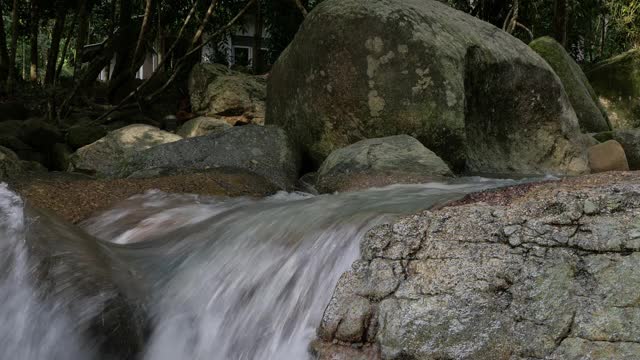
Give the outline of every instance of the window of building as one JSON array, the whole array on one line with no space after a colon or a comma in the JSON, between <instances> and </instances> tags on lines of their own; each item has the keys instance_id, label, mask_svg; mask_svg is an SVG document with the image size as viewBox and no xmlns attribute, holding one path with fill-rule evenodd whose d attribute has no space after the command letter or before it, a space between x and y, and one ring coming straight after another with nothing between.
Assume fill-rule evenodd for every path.
<instances>
[{"instance_id":1,"label":"window of building","mask_svg":"<svg viewBox=\"0 0 640 360\"><path fill-rule=\"evenodd\" d=\"M234 47L234 63L237 65L245 66L249 66L251 61L250 52L250 48L242 47Z\"/></svg>"}]
</instances>

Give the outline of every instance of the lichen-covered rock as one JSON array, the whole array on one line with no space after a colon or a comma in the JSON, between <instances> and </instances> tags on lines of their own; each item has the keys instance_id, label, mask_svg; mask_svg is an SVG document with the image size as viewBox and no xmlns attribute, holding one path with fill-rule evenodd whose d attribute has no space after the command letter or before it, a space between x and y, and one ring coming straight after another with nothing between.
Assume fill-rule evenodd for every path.
<instances>
[{"instance_id":1,"label":"lichen-covered rock","mask_svg":"<svg viewBox=\"0 0 640 360\"><path fill-rule=\"evenodd\" d=\"M573 144L579 132L578 121L558 77L547 63L524 43L491 25L433 0L327 0L318 5L308 16L293 41L274 65L268 81L267 124L281 125L318 166L332 151L364 139L403 134L413 136L448 163L455 172L466 167L471 171L501 173L579 173L588 171L585 146ZM465 113L465 104L471 105Z\"/></svg>"},{"instance_id":2,"label":"lichen-covered rock","mask_svg":"<svg viewBox=\"0 0 640 360\"><path fill-rule=\"evenodd\" d=\"M640 50L631 50L631 51L615 56L598 64L592 69L587 72L587 76L596 92L600 97L602 103L607 110L612 125L614 129L624 129L640 127Z\"/></svg>"},{"instance_id":3,"label":"lichen-covered rock","mask_svg":"<svg viewBox=\"0 0 640 360\"><path fill-rule=\"evenodd\" d=\"M197 64L193 69L189 79L189 88L192 110L195 114L207 116L216 116L228 118L229 122L234 119L242 122L263 125L265 116L266 84L265 78L231 70L222 64L205 64Z\"/></svg>"},{"instance_id":4,"label":"lichen-covered rock","mask_svg":"<svg viewBox=\"0 0 640 360\"><path fill-rule=\"evenodd\" d=\"M574 61L561 44L551 37L540 37L528 45L547 61L562 81L564 88L575 111L578 117L581 129L585 132L599 132L606 131L611 129L606 112L600 106L598 98L584 73L578 64Z\"/></svg>"},{"instance_id":5,"label":"lichen-covered rock","mask_svg":"<svg viewBox=\"0 0 640 360\"><path fill-rule=\"evenodd\" d=\"M434 153L425 147L417 140L407 135L399 135L389 137L364 140L335 151L329 155L318 171L316 187L321 192L330 192L363 189L372 187L403 183L422 183L453 175L447 164Z\"/></svg>"},{"instance_id":6,"label":"lichen-covered rock","mask_svg":"<svg viewBox=\"0 0 640 360\"><path fill-rule=\"evenodd\" d=\"M218 133L226 130L232 127L228 122L219 118L199 117L188 121L182 125L180 129L176 133L184 138L188 138L201 136Z\"/></svg>"},{"instance_id":7,"label":"lichen-covered rock","mask_svg":"<svg viewBox=\"0 0 640 360\"><path fill-rule=\"evenodd\" d=\"M631 180L619 183L592 183L588 186L547 186L506 206L478 203L428 211L376 227L361 242L361 257L341 279L326 310L318 332L323 344L340 344L351 350L365 344L379 346L381 359L492 359L635 359L640 351L640 225L640 185Z\"/></svg>"},{"instance_id":8,"label":"lichen-covered rock","mask_svg":"<svg viewBox=\"0 0 640 360\"><path fill-rule=\"evenodd\" d=\"M182 137L159 129L148 125L134 124L109 133L108 135L93 143L79 149L72 155L71 159L72 169L76 171L94 174L103 177L116 177L120 176L127 162L136 154L142 151L159 145L177 141L182 139Z\"/></svg>"},{"instance_id":9,"label":"lichen-covered rock","mask_svg":"<svg viewBox=\"0 0 640 360\"><path fill-rule=\"evenodd\" d=\"M186 139L176 142L155 147L140 153L127 164L124 174L133 177L147 177L220 168L244 170L261 176L280 189L292 189L298 177L300 168L300 161L286 134L282 129L272 126L247 125L230 129L221 133Z\"/></svg>"}]
</instances>

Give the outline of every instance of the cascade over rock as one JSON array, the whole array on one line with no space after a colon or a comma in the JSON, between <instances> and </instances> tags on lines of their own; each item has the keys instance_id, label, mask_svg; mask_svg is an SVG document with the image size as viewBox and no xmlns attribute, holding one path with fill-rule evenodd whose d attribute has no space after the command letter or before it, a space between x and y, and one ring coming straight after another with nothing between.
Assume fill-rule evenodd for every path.
<instances>
[{"instance_id":1,"label":"cascade over rock","mask_svg":"<svg viewBox=\"0 0 640 360\"><path fill-rule=\"evenodd\" d=\"M588 172L585 147L580 138L578 121L558 77L545 61L521 41L487 23L432 0L327 0L318 5L308 16L293 41L274 65L268 83L266 123L282 126L303 151L318 165L333 151L363 139L405 134L415 137L458 171L466 168L472 172L536 174L544 173L575 174Z\"/></svg>"}]
</instances>

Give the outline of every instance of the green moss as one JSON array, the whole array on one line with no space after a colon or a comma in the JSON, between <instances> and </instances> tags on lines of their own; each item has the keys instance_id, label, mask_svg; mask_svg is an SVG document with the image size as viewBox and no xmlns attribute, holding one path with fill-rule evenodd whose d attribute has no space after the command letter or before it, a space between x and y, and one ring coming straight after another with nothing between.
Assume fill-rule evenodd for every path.
<instances>
[{"instance_id":1,"label":"green moss","mask_svg":"<svg viewBox=\"0 0 640 360\"><path fill-rule=\"evenodd\" d=\"M596 94L582 70L559 43L550 37L542 37L531 42L529 46L541 56L552 68L561 80L571 103L578 117L582 130L586 132L597 132L611 129L606 113L602 111Z\"/></svg>"}]
</instances>

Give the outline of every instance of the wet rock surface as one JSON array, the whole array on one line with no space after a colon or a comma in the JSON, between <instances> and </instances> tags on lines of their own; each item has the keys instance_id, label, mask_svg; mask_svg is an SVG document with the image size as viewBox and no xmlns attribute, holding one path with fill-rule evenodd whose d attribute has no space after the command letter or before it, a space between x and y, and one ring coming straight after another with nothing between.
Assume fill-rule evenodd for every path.
<instances>
[{"instance_id":1,"label":"wet rock surface","mask_svg":"<svg viewBox=\"0 0 640 360\"><path fill-rule=\"evenodd\" d=\"M11 179L10 185L15 190L31 204L36 207L53 211L67 221L77 223L100 211L107 209L111 206L132 196L143 193L149 190L158 190L170 193L186 193L212 196L233 197L237 196L262 197L276 193L278 189L265 179L252 173L235 169L222 168L205 171L170 175L147 179L96 179L79 174L54 172L37 174L31 173Z\"/></svg>"},{"instance_id":2,"label":"wet rock surface","mask_svg":"<svg viewBox=\"0 0 640 360\"><path fill-rule=\"evenodd\" d=\"M314 346L320 358L339 359L345 354L341 349L352 349L365 345L363 352L379 346L377 356L387 359L634 359L640 351L638 333L640 266L640 186L636 184L637 174L621 173L617 175L601 175L537 185L510 199L508 207L505 201L472 203L425 212L374 228L361 242L361 259L354 263L352 270L343 275L325 312L318 334L322 341ZM607 183L615 177L618 183Z\"/></svg>"}]
</instances>

